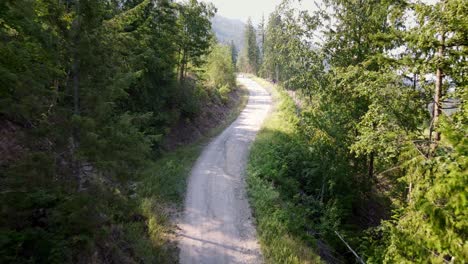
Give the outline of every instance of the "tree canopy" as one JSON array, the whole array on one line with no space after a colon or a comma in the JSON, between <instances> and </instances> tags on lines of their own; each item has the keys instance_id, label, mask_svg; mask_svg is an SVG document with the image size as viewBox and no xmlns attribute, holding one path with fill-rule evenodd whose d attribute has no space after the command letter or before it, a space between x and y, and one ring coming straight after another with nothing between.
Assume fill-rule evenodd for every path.
<instances>
[{"instance_id":1,"label":"tree canopy","mask_svg":"<svg viewBox=\"0 0 468 264\"><path fill-rule=\"evenodd\" d=\"M259 48L257 42L256 31L254 27L250 18L249 18L247 22L246 27L244 33L244 40L245 42L243 48L239 54L239 58L237 62L237 67L240 72L243 72L256 74L259 68Z\"/></svg>"},{"instance_id":2,"label":"tree canopy","mask_svg":"<svg viewBox=\"0 0 468 264\"><path fill-rule=\"evenodd\" d=\"M153 263L165 259L159 246L146 230L154 230L150 216L147 222L134 219L144 219L151 210L147 201L140 206L137 199L130 198L135 191L135 184L148 162L160 156L163 138L174 123L183 118L190 118L197 114L200 102L196 74L196 70L202 66L212 46L211 19L216 9L211 5L194 0L181 3L168 0L128 0L106 1L77 0L63 1L39 0L7 0L0 3L0 128L2 135L2 160L0 166L1 204L0 263L87 263L97 261L123 263ZM8 144L3 142L3 136L8 137ZM193 73L186 82L188 72Z\"/></svg>"},{"instance_id":3,"label":"tree canopy","mask_svg":"<svg viewBox=\"0 0 468 264\"><path fill-rule=\"evenodd\" d=\"M270 16L266 27L264 49L259 75L278 82L287 89L296 91L301 102L298 128L300 140L307 148L284 146L302 158L304 163L289 172L280 171L283 178L296 179L301 187L293 190L306 195L305 201L295 200L297 208L308 202L314 206L306 229L324 234L318 237L342 251L346 249L334 232L344 233L346 239L370 263L447 262L467 259L466 216L467 177L466 138L467 121L466 116L466 64L467 56L466 35L468 31L467 8L463 1L447 0L431 4L408 1L353 1L327 0L317 12L307 13L296 9L291 1L284 1Z\"/></svg>"}]
</instances>

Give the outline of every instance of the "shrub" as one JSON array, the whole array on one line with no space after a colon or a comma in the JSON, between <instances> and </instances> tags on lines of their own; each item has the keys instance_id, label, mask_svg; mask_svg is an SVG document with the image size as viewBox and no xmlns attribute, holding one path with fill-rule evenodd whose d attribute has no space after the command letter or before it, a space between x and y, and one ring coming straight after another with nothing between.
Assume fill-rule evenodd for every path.
<instances>
[{"instance_id":1,"label":"shrub","mask_svg":"<svg viewBox=\"0 0 468 264\"><path fill-rule=\"evenodd\" d=\"M229 47L221 44L217 44L207 58L206 69L205 69L208 81L211 86L218 88L225 86L231 88L235 86L235 70L233 65L232 60L231 52Z\"/></svg>"},{"instance_id":2,"label":"shrub","mask_svg":"<svg viewBox=\"0 0 468 264\"><path fill-rule=\"evenodd\" d=\"M221 98L224 103L227 103L229 98L229 94L231 91L231 89L226 85L224 85L219 88L219 93Z\"/></svg>"}]
</instances>

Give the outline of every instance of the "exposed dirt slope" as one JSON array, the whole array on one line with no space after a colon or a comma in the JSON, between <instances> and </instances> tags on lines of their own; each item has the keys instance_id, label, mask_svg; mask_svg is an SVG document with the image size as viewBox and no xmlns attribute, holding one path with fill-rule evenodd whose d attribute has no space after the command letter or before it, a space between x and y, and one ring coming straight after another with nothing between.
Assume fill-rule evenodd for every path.
<instances>
[{"instance_id":1,"label":"exposed dirt slope","mask_svg":"<svg viewBox=\"0 0 468 264\"><path fill-rule=\"evenodd\" d=\"M233 91L228 95L228 99L226 103L223 103L220 99L216 100L211 100L201 106L200 114L192 119L182 119L173 126L164 141L164 148L168 150L172 150L180 146L190 144L205 136L211 131L219 126L228 119L228 117L237 106L241 103L242 97L246 92L244 88L240 87Z\"/></svg>"}]
</instances>

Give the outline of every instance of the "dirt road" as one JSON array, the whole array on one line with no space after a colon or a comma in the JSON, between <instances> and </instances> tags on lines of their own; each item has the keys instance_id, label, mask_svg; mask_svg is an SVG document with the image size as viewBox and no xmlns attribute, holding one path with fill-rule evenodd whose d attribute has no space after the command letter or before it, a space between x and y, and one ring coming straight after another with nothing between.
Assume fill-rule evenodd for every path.
<instances>
[{"instance_id":1,"label":"dirt road","mask_svg":"<svg viewBox=\"0 0 468 264\"><path fill-rule=\"evenodd\" d=\"M252 80L245 78L238 78L238 81L248 87L250 95L247 105L240 115L237 120L207 146L193 168L189 180L184 214L179 227L181 228L179 245L180 249L180 263L185 264L262 263L262 259L259 247L245 190L244 173L250 146L267 114L271 105L271 97L262 87Z\"/></svg>"}]
</instances>

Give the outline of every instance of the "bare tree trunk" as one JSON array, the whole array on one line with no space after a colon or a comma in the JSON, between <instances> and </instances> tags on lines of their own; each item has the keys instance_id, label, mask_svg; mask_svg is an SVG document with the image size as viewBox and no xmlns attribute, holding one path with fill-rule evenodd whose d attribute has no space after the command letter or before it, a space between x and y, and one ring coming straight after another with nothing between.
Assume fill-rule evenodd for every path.
<instances>
[{"instance_id":1,"label":"bare tree trunk","mask_svg":"<svg viewBox=\"0 0 468 264\"><path fill-rule=\"evenodd\" d=\"M182 52L182 54L179 76L179 81L182 83L184 81L184 77L186 65L186 53L184 49Z\"/></svg>"},{"instance_id":2,"label":"bare tree trunk","mask_svg":"<svg viewBox=\"0 0 468 264\"><path fill-rule=\"evenodd\" d=\"M79 85L80 81L79 76L80 75L79 68L79 60L77 52L75 51L74 59L72 67L73 83L72 88L73 86L73 114L78 116L79 114L80 116L80 109L79 104L80 102L79 98L80 94L79 89Z\"/></svg>"},{"instance_id":3,"label":"bare tree trunk","mask_svg":"<svg viewBox=\"0 0 468 264\"><path fill-rule=\"evenodd\" d=\"M75 9L76 17L72 24L72 65L71 69L72 81L73 110L73 115L80 115L80 93L79 89L80 83L80 60L79 55L80 33L81 26L80 9L80 2L81 1L77 0L75 4Z\"/></svg>"},{"instance_id":4,"label":"bare tree trunk","mask_svg":"<svg viewBox=\"0 0 468 264\"><path fill-rule=\"evenodd\" d=\"M434 96L433 120L434 134L434 142L432 145L432 149L436 149L435 148L440 140L440 132L437 130L440 116L442 112L441 110L442 108L441 102L442 92L443 79L444 75L441 63L443 59L445 48L445 31L441 35L441 41L440 46L438 50L438 55L437 55L439 59L436 72L436 80Z\"/></svg>"},{"instance_id":5,"label":"bare tree trunk","mask_svg":"<svg viewBox=\"0 0 468 264\"><path fill-rule=\"evenodd\" d=\"M72 25L72 54L72 66L71 70L72 78L72 85L73 107L73 115L78 116L80 115L80 61L79 54L80 32L81 25L80 16L80 2L81 1L77 0L75 6L76 17ZM80 162L76 157L76 149L79 148L79 129L74 125L72 133L70 148L73 164L73 171L74 175L77 179L78 183L78 191L81 191L83 188L83 181L81 173L81 166Z\"/></svg>"},{"instance_id":6,"label":"bare tree trunk","mask_svg":"<svg viewBox=\"0 0 468 264\"><path fill-rule=\"evenodd\" d=\"M276 63L275 68L276 82L279 82L279 68L277 64Z\"/></svg>"},{"instance_id":7,"label":"bare tree trunk","mask_svg":"<svg viewBox=\"0 0 468 264\"><path fill-rule=\"evenodd\" d=\"M176 72L179 76L178 78L180 78L180 72L181 68L182 61L181 59L177 66L177 70ZM179 47L178 52L178 58L182 57L181 56L182 49L183 48Z\"/></svg>"},{"instance_id":8,"label":"bare tree trunk","mask_svg":"<svg viewBox=\"0 0 468 264\"><path fill-rule=\"evenodd\" d=\"M411 201L411 195L413 187L412 181L411 183L410 181L408 189L407 202L410 203Z\"/></svg>"},{"instance_id":9,"label":"bare tree trunk","mask_svg":"<svg viewBox=\"0 0 468 264\"><path fill-rule=\"evenodd\" d=\"M375 157L375 153L376 152L372 151L371 152L369 155L368 173L369 186L370 186L369 190L371 190L373 184L374 176L374 169ZM375 123L372 123L373 130L376 131L377 128Z\"/></svg>"},{"instance_id":10,"label":"bare tree trunk","mask_svg":"<svg viewBox=\"0 0 468 264\"><path fill-rule=\"evenodd\" d=\"M375 157L374 152L371 152L369 155L369 160L368 171L368 175L369 181L372 181L374 177L374 161Z\"/></svg>"},{"instance_id":11,"label":"bare tree trunk","mask_svg":"<svg viewBox=\"0 0 468 264\"><path fill-rule=\"evenodd\" d=\"M320 199L318 199L322 202L323 202L324 194L325 194L326 178L324 175L322 178L322 183L320 195Z\"/></svg>"},{"instance_id":12,"label":"bare tree trunk","mask_svg":"<svg viewBox=\"0 0 468 264\"><path fill-rule=\"evenodd\" d=\"M76 157L76 151L79 147L80 143L79 136L79 129L74 123L72 134L72 141L71 148L73 163L73 170L74 174L78 181L78 189L80 192L83 188L82 186L83 184L83 180L81 176L81 166L80 162ZM79 98L79 59L77 53L75 55L72 67L72 73L73 79L72 77L73 97L73 115L78 116L80 115Z\"/></svg>"}]
</instances>

